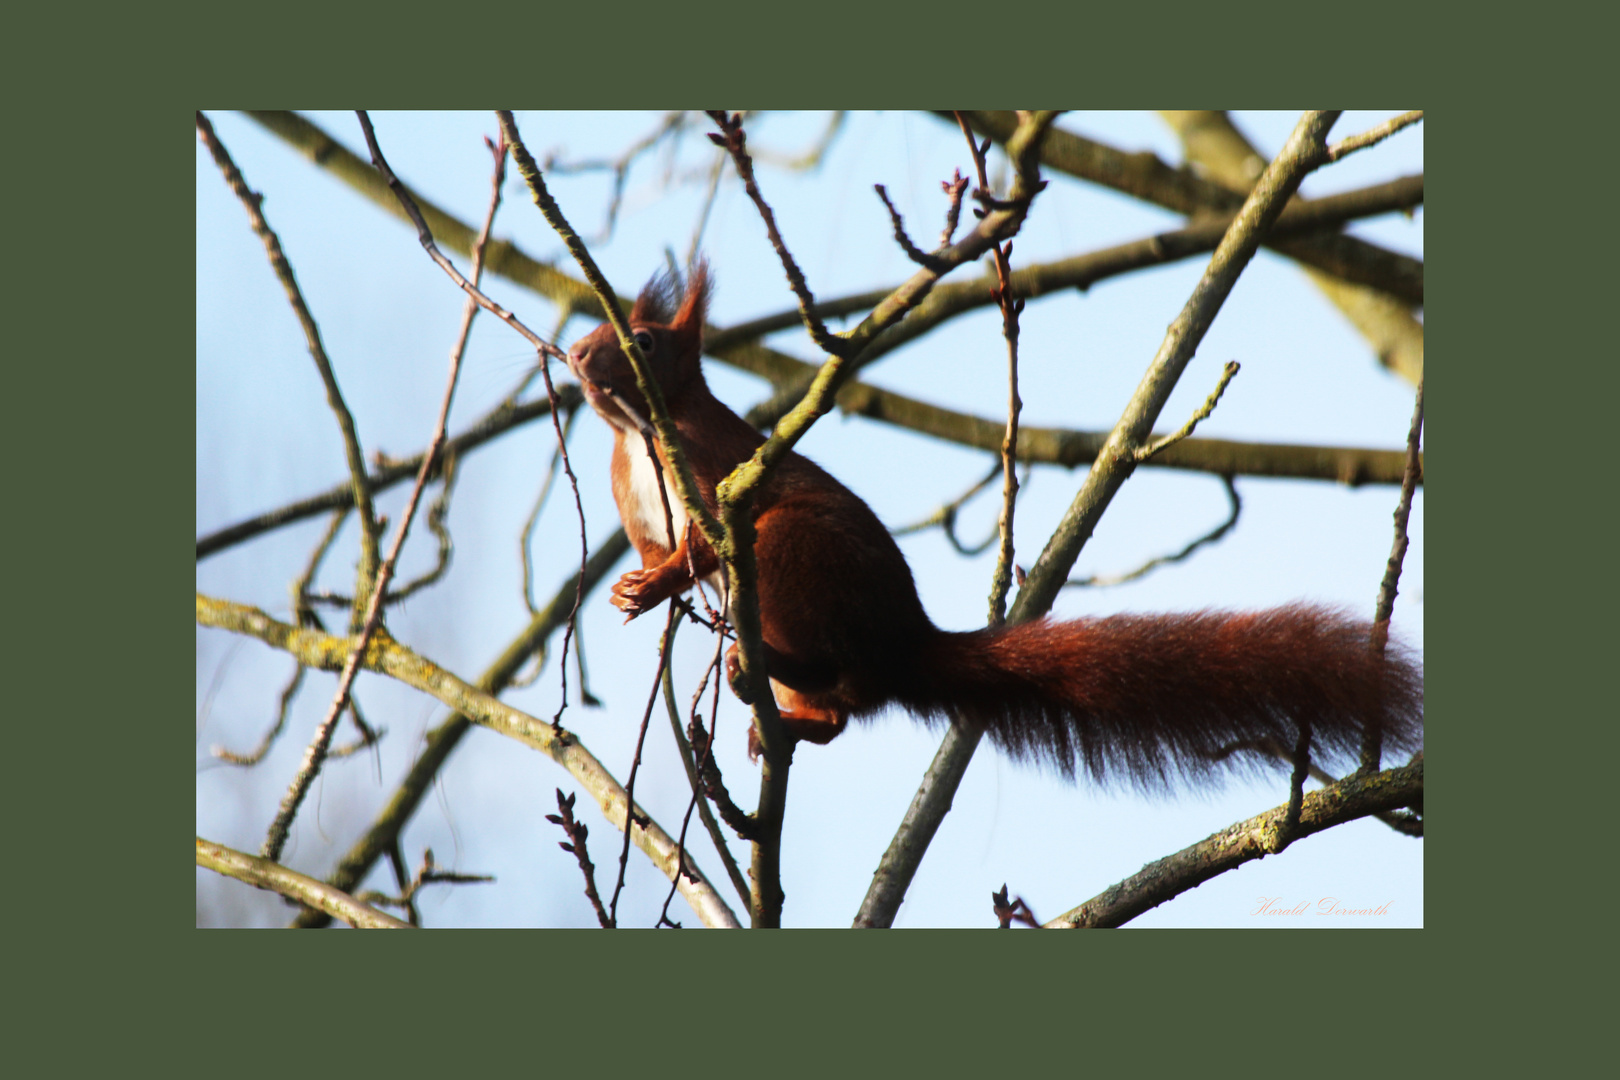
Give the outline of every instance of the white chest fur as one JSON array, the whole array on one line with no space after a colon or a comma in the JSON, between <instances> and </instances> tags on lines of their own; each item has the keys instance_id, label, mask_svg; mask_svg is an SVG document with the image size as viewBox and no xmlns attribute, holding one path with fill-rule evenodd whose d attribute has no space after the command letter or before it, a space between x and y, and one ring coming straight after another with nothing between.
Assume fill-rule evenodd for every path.
<instances>
[{"instance_id":1,"label":"white chest fur","mask_svg":"<svg viewBox=\"0 0 1620 1080\"><path fill-rule=\"evenodd\" d=\"M625 438L624 447L629 464L621 510L627 526L633 521L642 534L671 549L660 484L662 469L649 455L639 435ZM667 476L663 478L676 540L683 534L687 516L672 479Z\"/></svg>"},{"instance_id":2,"label":"white chest fur","mask_svg":"<svg viewBox=\"0 0 1620 1080\"><path fill-rule=\"evenodd\" d=\"M622 482L615 482L615 492L619 499L621 515L628 530L639 533L665 548L670 549L668 525L672 522L676 541L684 536L688 516L671 477L664 474L671 522L666 522L663 499L660 494L659 484L662 467L649 457L645 444L638 435L629 435L621 443L628 466ZM717 604L724 595L724 569L707 574L703 580L712 590Z\"/></svg>"}]
</instances>

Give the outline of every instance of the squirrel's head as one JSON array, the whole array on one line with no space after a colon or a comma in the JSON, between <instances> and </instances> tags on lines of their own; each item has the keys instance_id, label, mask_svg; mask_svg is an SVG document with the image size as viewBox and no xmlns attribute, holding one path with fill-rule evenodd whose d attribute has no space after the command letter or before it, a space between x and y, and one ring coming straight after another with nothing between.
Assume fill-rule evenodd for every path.
<instances>
[{"instance_id":1,"label":"squirrel's head","mask_svg":"<svg viewBox=\"0 0 1620 1080\"><path fill-rule=\"evenodd\" d=\"M692 385L702 383L701 364L703 326L712 280L706 261L698 259L684 281L673 270L656 276L642 289L629 316L630 331L666 401L677 398ZM639 431L651 421L648 408L636 384L634 372L611 323L604 323L575 343L568 353L568 364L581 383L587 401L609 423L623 431Z\"/></svg>"}]
</instances>

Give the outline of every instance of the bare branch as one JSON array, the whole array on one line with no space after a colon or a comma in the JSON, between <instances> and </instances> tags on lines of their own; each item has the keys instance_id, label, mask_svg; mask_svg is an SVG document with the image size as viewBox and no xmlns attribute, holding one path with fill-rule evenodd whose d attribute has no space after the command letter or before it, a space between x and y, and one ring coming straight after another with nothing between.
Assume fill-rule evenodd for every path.
<instances>
[{"instance_id":1,"label":"bare branch","mask_svg":"<svg viewBox=\"0 0 1620 1080\"><path fill-rule=\"evenodd\" d=\"M363 892L356 898L366 903L406 909L412 926L421 926L415 905L415 897L424 886L431 884L467 884L490 883L496 880L493 876L466 874L437 870L431 849L425 849L422 865L415 876L407 881L404 880L402 856L395 865L396 880L401 880L401 892L399 896L392 896L376 891Z\"/></svg>"},{"instance_id":2,"label":"bare branch","mask_svg":"<svg viewBox=\"0 0 1620 1080\"><path fill-rule=\"evenodd\" d=\"M1242 203L1243 195L1187 170L1174 169L1150 153L1126 153L1067 131L1055 129L1044 145L1040 162L1049 168L1118 190L1182 214L1195 215L1209 211L1229 211ZM1300 262L1352 282L1372 286L1414 305L1423 304L1423 263L1346 235L1324 235L1266 242L1268 246ZM972 128L1001 141L1009 139L1017 124L1011 112L967 112ZM955 120L947 112L940 117Z\"/></svg>"},{"instance_id":3,"label":"bare branch","mask_svg":"<svg viewBox=\"0 0 1620 1080\"><path fill-rule=\"evenodd\" d=\"M575 820L572 811L577 796L571 795L565 797L559 787L556 791L559 815L545 814L547 820L563 828L568 837L568 841L558 843L560 848L575 855L584 878L586 894L598 918L600 926L605 929L615 928L616 922L605 909L595 884L594 867L589 857L586 842L589 830L586 825Z\"/></svg>"},{"instance_id":4,"label":"bare branch","mask_svg":"<svg viewBox=\"0 0 1620 1080\"><path fill-rule=\"evenodd\" d=\"M712 739L701 749L701 758L683 729L675 701L671 666L666 665L663 678L664 697L673 735L693 793L692 801L739 897L746 905L750 899L750 890L709 807L709 800L704 797L705 784L704 769L709 765L712 752ZM711 716L711 725L717 712L725 637L717 632L715 655L693 695L691 714L695 725L701 705L701 698L713 678L714 707ZM680 845L684 851L686 824L684 820ZM689 805L688 820L692 809Z\"/></svg>"},{"instance_id":5,"label":"bare branch","mask_svg":"<svg viewBox=\"0 0 1620 1080\"><path fill-rule=\"evenodd\" d=\"M1001 626L1005 621L1005 599L1011 584L1014 564L1013 524L1018 490L1016 467L1019 416L1022 406L1018 391L1018 316L1024 305L1012 296L1010 260L1012 241L993 245L997 281L989 293L1002 311L1003 333L1008 345L1008 374L1009 396L1008 416L1001 452L1004 479L1002 508L998 523L999 546L989 602L989 626ZM955 116L969 147L979 184L974 193L976 198L987 206L991 205L984 155L989 143L979 146L959 111ZM977 216L984 217L986 211L974 211Z\"/></svg>"},{"instance_id":6,"label":"bare branch","mask_svg":"<svg viewBox=\"0 0 1620 1080\"><path fill-rule=\"evenodd\" d=\"M343 483L327 491L209 533L196 541L196 555L199 560L272 530L330 510L353 505L352 487ZM523 404L503 402L455 438L447 440L440 461L461 456L530 421L551 414L553 410L549 400ZM379 493L417 475L425 455L417 454L378 468L367 477L367 487L372 494ZM571 415L584 399L575 384L565 384L558 388L558 404L563 411ZM438 476L441 470L437 466L431 475Z\"/></svg>"},{"instance_id":7,"label":"bare branch","mask_svg":"<svg viewBox=\"0 0 1620 1080\"><path fill-rule=\"evenodd\" d=\"M906 233L902 217L891 201L883 184L873 184L874 189L883 203L889 214L896 241L908 258L919 265L937 271L941 269L940 264L930 255L915 246ZM814 312L813 304L810 311Z\"/></svg>"},{"instance_id":8,"label":"bare branch","mask_svg":"<svg viewBox=\"0 0 1620 1080\"><path fill-rule=\"evenodd\" d=\"M766 227L771 244L783 266L791 289L798 301L801 315L813 341L825 352L835 356L843 355L847 345L843 339L831 334L813 312L815 303L801 271L786 245L778 229L774 214L761 193L754 175L751 158L746 150L746 136L743 130L741 114L729 115L724 111L709 110L707 114L721 129L720 134L709 134L710 140L728 152L750 198L754 203Z\"/></svg>"},{"instance_id":9,"label":"bare branch","mask_svg":"<svg viewBox=\"0 0 1620 1080\"><path fill-rule=\"evenodd\" d=\"M1027 576L1008 619L1016 624L1048 612L1076 557L1114 495L1137 466L1135 451L1145 444L1153 423L1215 316L1257 248L1264 230L1278 217L1308 171L1320 164L1325 136L1338 112L1305 113L1282 151L1258 181L1161 346L1060 525ZM890 926L919 863L948 808L983 733L952 724L880 865L856 919L855 926Z\"/></svg>"},{"instance_id":10,"label":"bare branch","mask_svg":"<svg viewBox=\"0 0 1620 1080\"><path fill-rule=\"evenodd\" d=\"M1154 557L1133 570L1117 575L1097 575L1065 581L1064 587L1108 587L1127 583L1145 576L1160 567L1184 561L1199 549L1221 539L1237 524L1241 511L1241 502L1231 477L1223 475L1222 479L1229 502L1229 516L1216 528L1192 541L1174 554Z\"/></svg>"},{"instance_id":11,"label":"bare branch","mask_svg":"<svg viewBox=\"0 0 1620 1080\"><path fill-rule=\"evenodd\" d=\"M295 276L276 235L262 214L262 196L250 189L203 113L198 110L195 121L200 135L233 191L247 210L254 230L264 244L271 263L304 332L307 345L325 387L329 406L335 415L341 433L350 476L349 493L358 511L362 539L356 591L357 597L365 595L370 588L379 560L379 530L367 480L363 454L354 421L345 403L323 345L318 327L305 302ZM357 598L355 620L361 617Z\"/></svg>"},{"instance_id":12,"label":"bare branch","mask_svg":"<svg viewBox=\"0 0 1620 1080\"><path fill-rule=\"evenodd\" d=\"M1045 924L1049 928L1091 928L1118 927L1166 901L1230 869L1273 853L1276 834L1287 818L1288 808L1284 805L1237 824L1175 854L1155 862L1091 900ZM1421 754L1411 765L1366 776L1358 775L1302 797L1295 840L1365 816L1395 810L1421 798L1423 790L1423 764Z\"/></svg>"},{"instance_id":13,"label":"bare branch","mask_svg":"<svg viewBox=\"0 0 1620 1080\"><path fill-rule=\"evenodd\" d=\"M1407 529L1413 495L1421 468L1420 447L1424 405L1423 382L1420 378L1415 396L1414 409L1407 440L1407 460L1400 496L1394 515L1394 541L1377 597L1370 646L1376 655L1383 655L1387 646L1390 620L1408 544ZM1373 725L1367 731L1361 755L1360 770L1366 774L1381 768L1382 730Z\"/></svg>"},{"instance_id":14,"label":"bare branch","mask_svg":"<svg viewBox=\"0 0 1620 1080\"><path fill-rule=\"evenodd\" d=\"M196 861L198 865L263 889L275 892L362 929L412 929L412 925L376 910L338 889L295 872L271 860L254 856L196 837Z\"/></svg>"},{"instance_id":15,"label":"bare branch","mask_svg":"<svg viewBox=\"0 0 1620 1080\"><path fill-rule=\"evenodd\" d=\"M633 806L635 782L639 774L646 735L665 671L670 663L675 637L679 624L677 607L673 604L667 606L666 623L659 645L657 667L638 733L630 769L625 785L625 800ZM609 908L609 917L613 925L617 927L617 905L624 886L632 830L626 829L620 856L619 868ZM682 828L682 841L676 842L677 862L670 878L677 883L689 872ZM666 498L666 517L669 512Z\"/></svg>"},{"instance_id":16,"label":"bare branch","mask_svg":"<svg viewBox=\"0 0 1620 1080\"><path fill-rule=\"evenodd\" d=\"M542 752L568 770L600 805L605 817L618 828L633 828L633 840L666 876L681 876L683 895L707 926L737 926L735 917L702 875L696 882L676 873L678 860L673 841L640 807L635 807L633 827L627 819L627 799L623 787L579 741L574 734L508 706L384 635L371 641L364 653L365 666L431 695L469 719ZM309 666L335 671L360 651L353 650L353 641L297 628L276 621L258 609L200 595L195 598L197 623L255 637L291 654Z\"/></svg>"},{"instance_id":17,"label":"bare branch","mask_svg":"<svg viewBox=\"0 0 1620 1080\"><path fill-rule=\"evenodd\" d=\"M473 722L459 711L425 735L420 754L366 834L349 849L328 879L332 885L346 890L355 888L397 840L428 788ZM513 684L515 677L531 656L544 648L551 635L567 622L574 605L577 588L576 578L572 574L537 617L519 634L478 680L478 688L494 696ZM587 564L585 588L589 593L629 550L629 541L621 528L599 547ZM325 926L325 917L306 910L294 924L300 927Z\"/></svg>"},{"instance_id":18,"label":"bare branch","mask_svg":"<svg viewBox=\"0 0 1620 1080\"><path fill-rule=\"evenodd\" d=\"M353 653L344 667L333 702L309 746L267 834L261 854L272 861L279 858L293 820L327 754L334 730L348 703L349 694L369 641L379 628L384 601L428 477L446 438L449 413L458 381L465 345L476 308L469 302L457 342L451 352L447 383L435 427L389 554L376 573L375 581L364 580L355 597L357 612L367 589L369 598ZM504 169L504 146L497 154L495 189L484 230L474 248L473 272L475 280L481 271L482 253L499 199L499 188ZM391 178L367 116L360 112L361 124L378 169ZM419 226L424 246L436 255L429 232L402 189L397 189ZM366 489L364 469L354 475L358 490Z\"/></svg>"},{"instance_id":19,"label":"bare branch","mask_svg":"<svg viewBox=\"0 0 1620 1080\"><path fill-rule=\"evenodd\" d=\"M1232 379L1241 368L1235 359L1226 364L1215 388L1203 404L1183 426L1172 434L1156 439L1137 451L1137 464L1144 463L1171 446L1188 438L1200 422L1209 417Z\"/></svg>"},{"instance_id":20,"label":"bare branch","mask_svg":"<svg viewBox=\"0 0 1620 1080\"><path fill-rule=\"evenodd\" d=\"M1415 385L1422 372L1424 327L1412 312L1412 304L1366 284L1358 284L1308 264L1303 267L1313 284L1345 315L1372 348L1380 364ZM1223 110L1161 111L1160 115L1175 129L1183 145L1186 162L1206 174L1209 179L1235 192L1247 192L1266 162ZM1289 210L1312 207L1316 202L1296 196Z\"/></svg>"},{"instance_id":21,"label":"bare branch","mask_svg":"<svg viewBox=\"0 0 1620 1080\"><path fill-rule=\"evenodd\" d=\"M1423 119L1423 111L1419 110L1405 113L1381 124L1359 135L1347 138L1327 148L1327 159L1329 163L1336 162L1349 154L1376 144L1402 129Z\"/></svg>"}]
</instances>

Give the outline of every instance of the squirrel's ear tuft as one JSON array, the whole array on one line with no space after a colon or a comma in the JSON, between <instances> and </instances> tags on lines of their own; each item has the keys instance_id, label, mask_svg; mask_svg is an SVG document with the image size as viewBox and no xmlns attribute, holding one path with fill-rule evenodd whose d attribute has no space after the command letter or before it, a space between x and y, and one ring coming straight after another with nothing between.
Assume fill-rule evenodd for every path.
<instances>
[{"instance_id":1,"label":"squirrel's ear tuft","mask_svg":"<svg viewBox=\"0 0 1620 1080\"><path fill-rule=\"evenodd\" d=\"M640 292L630 314L630 321L642 324L664 325L670 322L682 295L682 282L675 270L666 270L653 276Z\"/></svg>"},{"instance_id":2,"label":"squirrel's ear tuft","mask_svg":"<svg viewBox=\"0 0 1620 1080\"><path fill-rule=\"evenodd\" d=\"M712 286L712 275L707 260L700 257L693 262L686 280L679 308L668 324L671 332L678 342L677 355L696 359L702 352L703 328Z\"/></svg>"}]
</instances>

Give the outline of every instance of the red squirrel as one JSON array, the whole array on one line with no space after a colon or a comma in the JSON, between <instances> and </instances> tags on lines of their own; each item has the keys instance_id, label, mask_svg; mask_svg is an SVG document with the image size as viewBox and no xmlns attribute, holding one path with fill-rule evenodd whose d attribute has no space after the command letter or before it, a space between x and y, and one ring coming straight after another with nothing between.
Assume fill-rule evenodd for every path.
<instances>
[{"instance_id":1,"label":"red squirrel","mask_svg":"<svg viewBox=\"0 0 1620 1080\"><path fill-rule=\"evenodd\" d=\"M812 461L790 452L758 494L755 510L759 603L767 671L786 729L796 739L826 744L849 722L896 705L925 720L952 719L981 728L1014 757L1046 758L1071 777L1077 762L1097 780L1123 778L1142 786L1163 786L1176 774L1205 777L1237 747L1295 746L1297 721L1309 721L1315 759L1352 756L1368 723L1380 724L1390 751L1415 749L1422 739L1422 671L1396 644L1381 658L1369 649L1370 625L1306 603L1263 611L1114 616L952 632L936 628L923 609L908 565L890 533L864 502ZM699 529L689 527L671 472L663 474L676 542L673 549L659 486L664 457L654 469L643 438L651 417L612 325L604 324L575 343L567 356L587 401L613 427L612 488L623 524L644 568L621 576L610 602L633 618L706 578L718 585L723 570ZM763 443L763 435L711 394L701 369L703 326L711 285L710 269L700 260L683 285L673 274L657 277L642 291L629 316L632 333L658 383L704 502L714 511L716 485Z\"/></svg>"}]
</instances>

